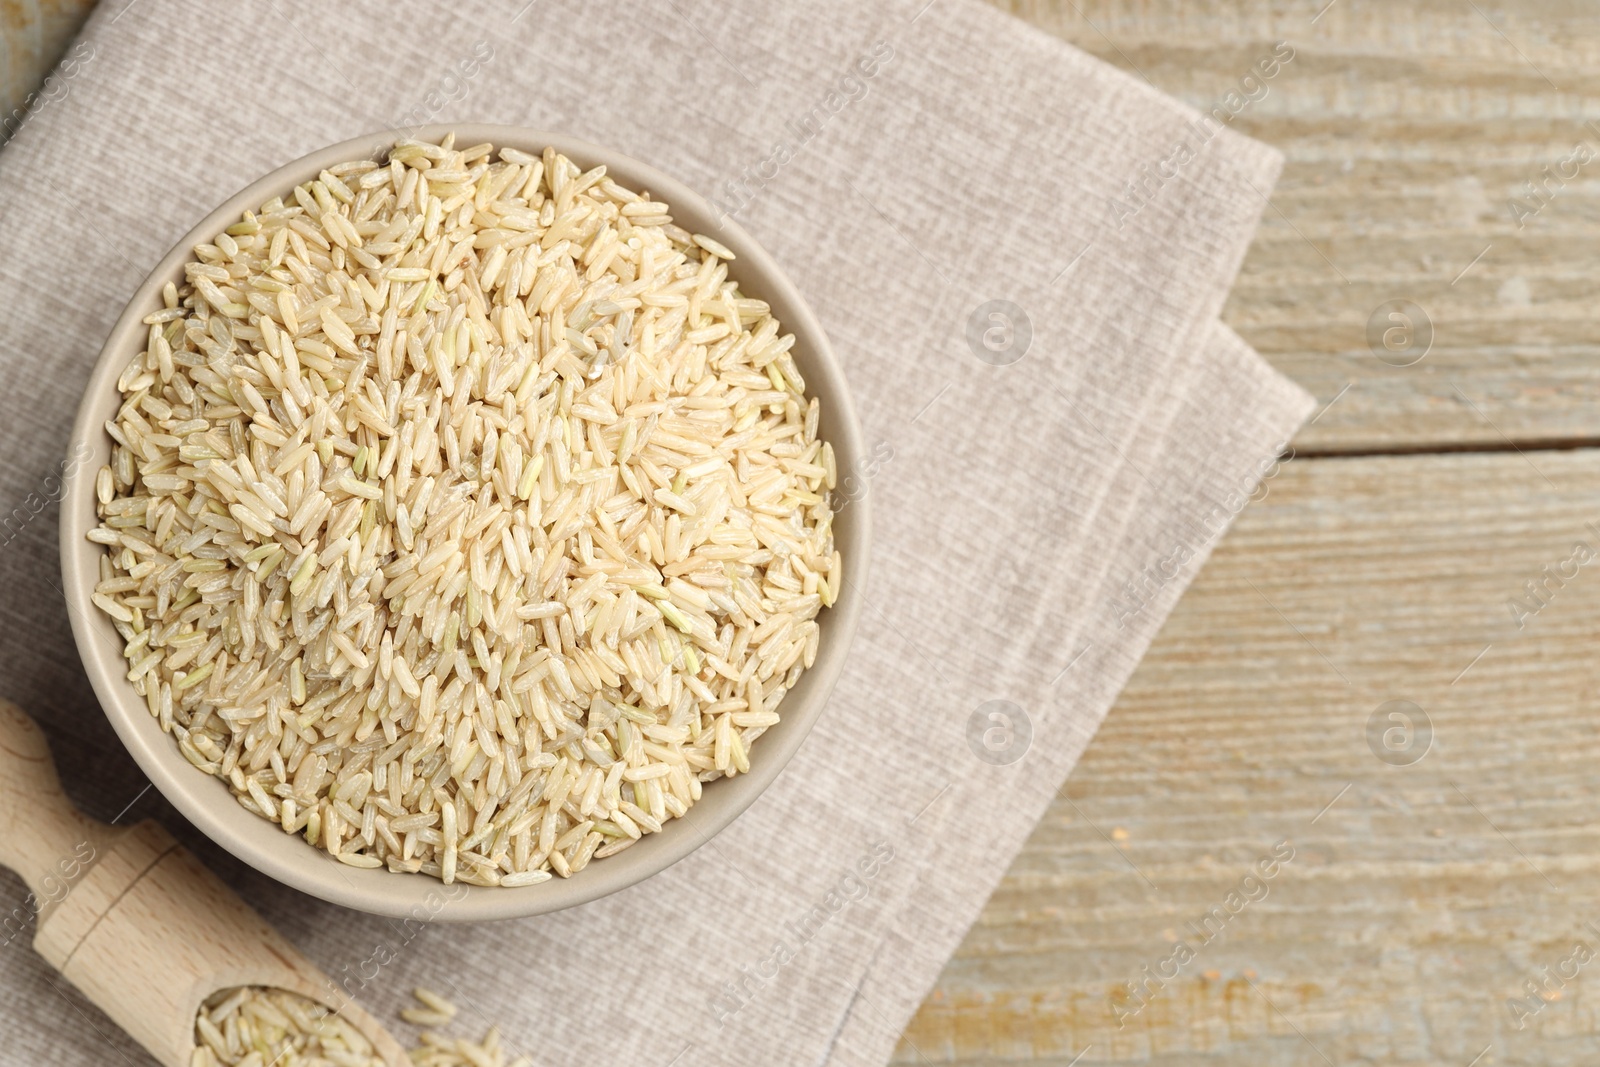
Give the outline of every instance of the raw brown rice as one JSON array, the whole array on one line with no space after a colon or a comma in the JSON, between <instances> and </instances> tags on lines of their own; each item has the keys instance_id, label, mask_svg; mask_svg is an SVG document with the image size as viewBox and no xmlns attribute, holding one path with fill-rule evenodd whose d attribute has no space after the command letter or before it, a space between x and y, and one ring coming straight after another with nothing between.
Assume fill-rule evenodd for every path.
<instances>
[{"instance_id":1,"label":"raw brown rice","mask_svg":"<svg viewBox=\"0 0 1600 1067\"><path fill-rule=\"evenodd\" d=\"M242 987L222 991L208 1000L196 1016L195 1047L189 1067L388 1067L365 1036L333 1011L297 993L262 987ZM532 1059L521 1055L508 1062L497 1027L492 1027L481 1041L449 1037L428 1029L420 1034L420 1046L408 1054L415 1067L531 1067ZM457 1015L454 1004L421 987L413 992L427 1019L413 1018L418 1009L403 1009L400 1013L405 1020L426 1026L443 1026Z\"/></svg>"},{"instance_id":2,"label":"raw brown rice","mask_svg":"<svg viewBox=\"0 0 1600 1067\"><path fill-rule=\"evenodd\" d=\"M668 206L554 153L457 146L400 141L381 163L362 159L331 168L204 243L147 322L149 343L122 372L111 462L95 480L101 524L88 536L107 547L93 599L124 637L129 679L191 764L228 782L240 804L350 864L486 885L529 885L620 851L689 809L707 781L748 770L752 743L778 721L780 702L818 652L818 613L834 601L843 578L829 503L837 468L779 322L729 278L726 247L673 225Z\"/></svg>"}]
</instances>

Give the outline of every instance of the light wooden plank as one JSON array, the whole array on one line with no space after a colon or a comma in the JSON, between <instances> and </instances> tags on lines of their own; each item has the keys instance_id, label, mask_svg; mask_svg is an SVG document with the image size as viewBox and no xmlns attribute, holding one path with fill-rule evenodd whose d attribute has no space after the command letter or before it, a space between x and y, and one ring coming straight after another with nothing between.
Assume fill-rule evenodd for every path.
<instances>
[{"instance_id":1,"label":"light wooden plank","mask_svg":"<svg viewBox=\"0 0 1600 1067\"><path fill-rule=\"evenodd\" d=\"M1592 1063L1600 1043L1600 938L1600 848L1600 733L1593 703L1600 684L1594 620L1600 615L1600 559L1587 565L1519 630L1506 604L1541 567L1568 559L1577 539L1600 551L1600 451L1327 459L1288 463L1265 501L1250 506L1184 598L1076 770L908 1030L896 1063L1071 1063L1122 1063L1435 1064L1463 1067L1491 1045L1480 1065ZM1435 732L1431 752L1409 768L1380 763L1365 740L1370 713L1388 699L1411 699L1427 711ZM1259 856L1287 837L1297 854L1212 944L1202 946L1183 926L1223 900ZM1581 938L1598 957L1520 1032L1505 1004L1540 967L1557 965ZM1113 989L1170 953L1174 936L1189 940L1198 957L1121 1030L1114 1024Z\"/></svg>"},{"instance_id":2,"label":"light wooden plank","mask_svg":"<svg viewBox=\"0 0 1600 1067\"><path fill-rule=\"evenodd\" d=\"M1593 6L1562 0L1493 4L1483 0L1338 0L1313 24L1327 0L1010 0L1001 6L1201 108L1214 106L1281 39L1297 53L1232 125L1285 151L1288 163L1223 317L1273 362L1326 402L1350 384L1350 391L1297 442L1303 450L1378 451L1597 440L1600 381L1593 372L1600 345L1594 310L1600 248L1600 132L1581 123L1600 114L1600 23ZM1401 369L1382 364L1367 346L1366 323L1378 305L1400 297L1423 307L1434 327L1434 347L1419 364ZM1581 139L1596 153L1537 215L1520 227L1509 205L1513 192L1568 155ZM1134 176L1140 161L1130 160L1127 176L1108 176L1108 188Z\"/></svg>"}]
</instances>

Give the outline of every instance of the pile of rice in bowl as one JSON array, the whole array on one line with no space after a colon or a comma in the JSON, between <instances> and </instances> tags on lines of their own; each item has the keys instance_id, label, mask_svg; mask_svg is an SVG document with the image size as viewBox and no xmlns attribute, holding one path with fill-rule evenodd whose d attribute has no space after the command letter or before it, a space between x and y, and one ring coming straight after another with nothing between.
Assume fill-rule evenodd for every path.
<instances>
[{"instance_id":1,"label":"pile of rice in bowl","mask_svg":"<svg viewBox=\"0 0 1600 1067\"><path fill-rule=\"evenodd\" d=\"M148 323L148 345L121 373L111 462L96 477L100 525L88 536L107 547L93 599L123 635L129 678L191 764L226 781L242 805L349 864L482 885L519 886L573 873L683 816L707 781L748 771L753 741L779 720L780 702L818 653L818 613L836 600L843 577L831 530L835 460L779 322L728 278L729 250L673 224L666 205L547 149L541 157L484 144L459 149L448 136L439 144L400 141L382 163L362 159L331 168L196 248L182 287L169 284Z\"/></svg>"}]
</instances>

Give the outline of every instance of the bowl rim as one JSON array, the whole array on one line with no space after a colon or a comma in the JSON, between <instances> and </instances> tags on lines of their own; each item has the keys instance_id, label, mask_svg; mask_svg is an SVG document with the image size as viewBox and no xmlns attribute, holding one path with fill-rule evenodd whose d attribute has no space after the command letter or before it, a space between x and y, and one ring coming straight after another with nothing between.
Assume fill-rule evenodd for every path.
<instances>
[{"instance_id":1,"label":"bowl rim","mask_svg":"<svg viewBox=\"0 0 1600 1067\"><path fill-rule=\"evenodd\" d=\"M97 523L93 493L96 473L109 456L110 439L102 424L115 410L116 380L141 341L143 317L158 305L161 287L178 279L196 244L208 242L240 216L336 164L362 158L380 158L401 139L393 130L350 138L312 152L267 172L208 212L159 260L133 294L102 346L75 416L64 479L59 536L64 594L75 643L102 709L131 755L161 794L207 837L243 862L285 885L335 904L391 918L467 922L527 917L581 905L642 882L693 852L747 809L783 771L819 717L842 670L862 611L862 590L869 562L871 511L866 493L836 513L835 542L851 569L834 605L827 609L817 658L784 701L784 719L763 735L749 773L711 783L700 800L662 832L573 876L524 887L447 886L431 876L350 867L239 805L225 782L190 765L126 679L121 637L90 600L104 548L85 537ZM840 471L849 470L864 454L862 434L842 367L816 315L776 260L744 229L679 180L620 151L555 132L501 124L443 123L411 129L405 139L434 141L454 131L457 145L487 142L537 153L550 146L586 168L603 163L620 183L668 202L675 221L689 231L710 234L738 255L729 273L771 305L776 316L798 339L795 356L807 380L807 393L822 400L823 437L832 444Z\"/></svg>"}]
</instances>

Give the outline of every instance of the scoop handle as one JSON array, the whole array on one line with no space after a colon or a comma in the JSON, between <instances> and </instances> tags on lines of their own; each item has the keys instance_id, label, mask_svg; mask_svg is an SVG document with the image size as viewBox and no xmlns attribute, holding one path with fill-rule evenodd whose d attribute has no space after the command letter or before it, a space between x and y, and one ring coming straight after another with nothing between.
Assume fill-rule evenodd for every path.
<instances>
[{"instance_id":1,"label":"scoop handle","mask_svg":"<svg viewBox=\"0 0 1600 1067\"><path fill-rule=\"evenodd\" d=\"M0 864L19 873L42 906L59 897L61 886L79 875L84 867L106 853L123 831L83 816L63 793L45 736L28 714L11 702L0 698L0 828Z\"/></svg>"},{"instance_id":2,"label":"scoop handle","mask_svg":"<svg viewBox=\"0 0 1600 1067\"><path fill-rule=\"evenodd\" d=\"M18 872L34 892L39 915L35 949L166 1067L187 1067L195 1046L195 1014L207 996L220 990L255 985L286 989L326 1005L369 1038L384 1061L394 1067L408 1067L411 1061L393 1037L208 870L151 821L127 830L102 824L80 814L62 792L46 740L34 721L13 703L0 701L0 863Z\"/></svg>"}]
</instances>

